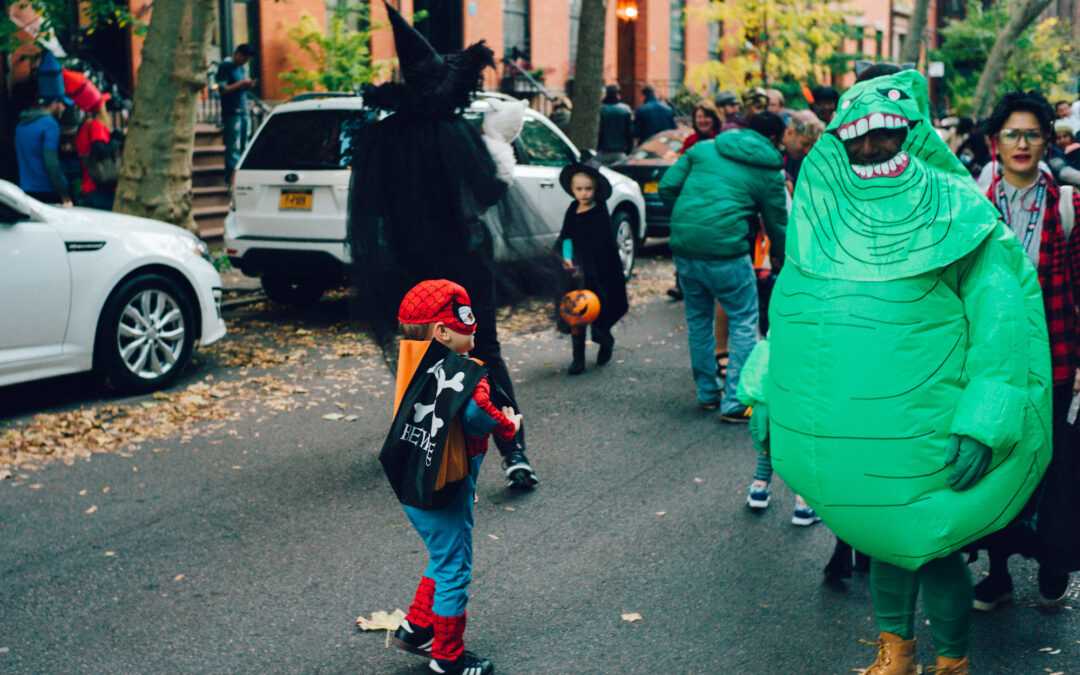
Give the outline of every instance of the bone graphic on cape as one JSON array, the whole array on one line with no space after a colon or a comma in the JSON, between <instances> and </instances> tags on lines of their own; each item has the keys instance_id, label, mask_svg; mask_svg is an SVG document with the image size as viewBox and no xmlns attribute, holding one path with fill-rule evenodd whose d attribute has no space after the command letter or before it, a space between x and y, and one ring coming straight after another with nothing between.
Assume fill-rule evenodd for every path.
<instances>
[{"instance_id":1,"label":"bone graphic on cape","mask_svg":"<svg viewBox=\"0 0 1080 675\"><path fill-rule=\"evenodd\" d=\"M463 389L464 372L460 372L453 376L453 378L447 379L443 368L443 360L441 359L429 369L427 372L436 376L437 383L436 400L445 388L449 388L460 393Z\"/></svg>"},{"instance_id":2,"label":"bone graphic on cape","mask_svg":"<svg viewBox=\"0 0 1080 675\"><path fill-rule=\"evenodd\" d=\"M438 416L434 415L435 404L434 401L431 405L426 405L419 403L414 404L414 413L413 422L421 422L428 414L432 414L432 420L430 434L432 438L436 435L438 430L443 426L444 422Z\"/></svg>"}]
</instances>

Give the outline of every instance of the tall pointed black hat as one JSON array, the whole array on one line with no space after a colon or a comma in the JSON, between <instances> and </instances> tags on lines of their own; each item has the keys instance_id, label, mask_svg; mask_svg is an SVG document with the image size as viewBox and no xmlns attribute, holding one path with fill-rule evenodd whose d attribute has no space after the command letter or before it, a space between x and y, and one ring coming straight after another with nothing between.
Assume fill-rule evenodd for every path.
<instances>
[{"instance_id":1,"label":"tall pointed black hat","mask_svg":"<svg viewBox=\"0 0 1080 675\"><path fill-rule=\"evenodd\" d=\"M395 111L408 111L417 114L443 114L468 106L470 94L482 87L481 74L485 67L494 67L494 52L482 41L469 46L465 50L440 56L430 43L389 4L384 1L393 31L395 45L404 82L389 83L365 89L363 98L368 106Z\"/></svg>"}]
</instances>

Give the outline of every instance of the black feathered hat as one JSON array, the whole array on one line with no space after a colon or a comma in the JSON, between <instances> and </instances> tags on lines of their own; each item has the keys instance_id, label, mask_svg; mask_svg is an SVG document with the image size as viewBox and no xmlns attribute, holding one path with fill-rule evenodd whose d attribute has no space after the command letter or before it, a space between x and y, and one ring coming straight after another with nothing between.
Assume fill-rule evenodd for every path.
<instances>
[{"instance_id":1,"label":"black feathered hat","mask_svg":"<svg viewBox=\"0 0 1080 675\"><path fill-rule=\"evenodd\" d=\"M468 106L470 94L482 88L481 75L485 67L495 67L493 52L482 40L459 52L439 56L430 43L390 5L384 2L391 24L403 82L393 82L364 89L364 101L369 106L395 111L405 110L419 115L432 114L440 115Z\"/></svg>"},{"instance_id":2,"label":"black feathered hat","mask_svg":"<svg viewBox=\"0 0 1080 675\"><path fill-rule=\"evenodd\" d=\"M598 158L594 157L584 162L579 162L568 165L561 171L559 180L562 187L569 194L573 196L571 185L573 176L580 173L584 173L592 178L596 186L595 195L595 201L599 203L606 202L612 193L612 185L600 171Z\"/></svg>"}]
</instances>

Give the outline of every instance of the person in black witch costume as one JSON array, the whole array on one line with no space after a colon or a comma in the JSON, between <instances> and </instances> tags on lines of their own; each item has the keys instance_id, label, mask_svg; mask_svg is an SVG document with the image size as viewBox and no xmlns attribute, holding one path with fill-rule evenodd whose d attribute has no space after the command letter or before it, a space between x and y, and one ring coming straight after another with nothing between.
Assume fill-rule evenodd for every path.
<instances>
[{"instance_id":1,"label":"person in black witch costume","mask_svg":"<svg viewBox=\"0 0 1080 675\"><path fill-rule=\"evenodd\" d=\"M480 85L482 70L494 65L493 52L481 41L453 54L441 55L387 3L403 80L363 89L364 105L394 113L364 127L357 139L350 190L349 224L353 258L352 273L358 314L371 322L377 340L385 347L392 344L396 308L391 302L420 280L438 276L462 284L472 299L477 322L473 355L483 361L506 399L498 403L519 409L497 336L495 303L496 293L492 235L479 216L503 198L508 185L498 178L494 162L476 128L460 114ZM530 490L538 481L525 453L525 434L522 428L512 440L497 440L509 488Z\"/></svg>"},{"instance_id":2,"label":"person in black witch costume","mask_svg":"<svg viewBox=\"0 0 1080 675\"><path fill-rule=\"evenodd\" d=\"M556 242L556 250L561 249L564 267L571 275L575 287L588 289L597 295L600 302L600 314L592 324L592 339L600 346L596 365L605 365L612 358L614 342L611 328L628 310L626 283L610 217L605 203L612 191L610 183L595 166L587 163L576 163L565 167L560 174L560 182L564 190L574 197L565 215L561 232ZM571 375L581 374L585 369L585 325L578 325L571 328L573 357L567 372Z\"/></svg>"},{"instance_id":3,"label":"person in black witch costume","mask_svg":"<svg viewBox=\"0 0 1080 675\"><path fill-rule=\"evenodd\" d=\"M399 305L398 318L402 337L395 395L395 418L380 458L407 516L429 550L430 560L407 614L393 636L395 646L429 658L432 672L471 675L486 675L494 671L491 661L465 650L463 641L472 561L473 498L478 470L488 447L488 435L510 440L520 426L521 416L508 406L499 409L492 401L490 385L481 365L462 357L473 348L476 325L468 294L460 285L444 279L422 281L407 293Z\"/></svg>"}]
</instances>

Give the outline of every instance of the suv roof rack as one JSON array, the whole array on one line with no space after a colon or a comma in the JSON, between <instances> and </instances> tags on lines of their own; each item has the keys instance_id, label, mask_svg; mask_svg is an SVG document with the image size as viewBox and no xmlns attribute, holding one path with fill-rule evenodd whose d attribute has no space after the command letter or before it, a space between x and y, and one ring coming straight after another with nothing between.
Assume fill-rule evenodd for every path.
<instances>
[{"instance_id":1,"label":"suv roof rack","mask_svg":"<svg viewBox=\"0 0 1080 675\"><path fill-rule=\"evenodd\" d=\"M501 92L489 91L479 91L474 93L474 97L480 99L496 99L508 101L515 101L522 100L512 96Z\"/></svg>"},{"instance_id":2,"label":"suv roof rack","mask_svg":"<svg viewBox=\"0 0 1080 675\"><path fill-rule=\"evenodd\" d=\"M295 102L323 98L334 98L357 97L360 95L353 92L307 92L296 95L289 99L289 102Z\"/></svg>"}]
</instances>

